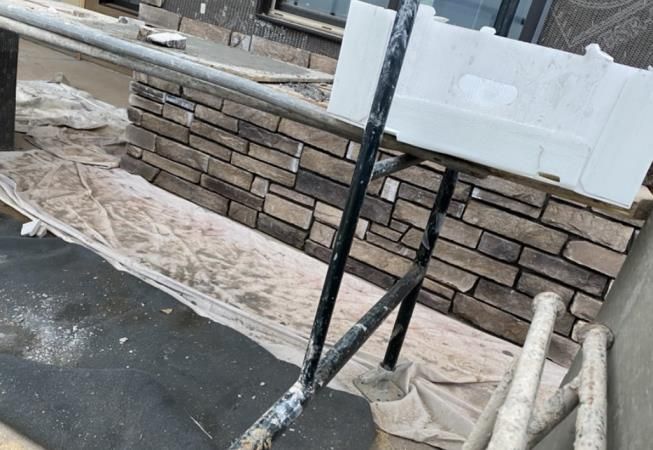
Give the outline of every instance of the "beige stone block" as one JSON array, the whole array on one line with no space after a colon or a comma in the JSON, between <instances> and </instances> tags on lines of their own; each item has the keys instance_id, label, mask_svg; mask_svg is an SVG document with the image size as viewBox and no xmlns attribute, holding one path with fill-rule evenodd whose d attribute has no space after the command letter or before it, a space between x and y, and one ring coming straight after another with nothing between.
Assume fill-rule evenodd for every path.
<instances>
[{"instance_id":1,"label":"beige stone block","mask_svg":"<svg viewBox=\"0 0 653 450\"><path fill-rule=\"evenodd\" d=\"M400 277L406 274L412 264L410 260L373 245L367 242L355 239L351 249L350 256L375 268L391 274L397 277Z\"/></svg>"},{"instance_id":2,"label":"beige stone block","mask_svg":"<svg viewBox=\"0 0 653 450\"><path fill-rule=\"evenodd\" d=\"M472 198L496 205L515 212L535 219L539 217L541 210L541 208L530 205L489 191L478 188L474 188L471 194Z\"/></svg>"},{"instance_id":3,"label":"beige stone block","mask_svg":"<svg viewBox=\"0 0 653 450\"><path fill-rule=\"evenodd\" d=\"M315 219L330 225L337 229L339 227L342 215L342 211L332 206L318 201L315 208ZM355 236L363 240L369 224L369 221L359 218L355 232Z\"/></svg>"},{"instance_id":4,"label":"beige stone block","mask_svg":"<svg viewBox=\"0 0 653 450\"><path fill-rule=\"evenodd\" d=\"M309 207L313 207L315 204L315 200L311 197L307 196L288 188L276 184L272 184L269 191L296 202Z\"/></svg>"},{"instance_id":5,"label":"beige stone block","mask_svg":"<svg viewBox=\"0 0 653 450\"><path fill-rule=\"evenodd\" d=\"M384 183L383 188L381 192L381 198L382 198L390 202L395 202L397 197L399 186L399 181L391 178L387 178Z\"/></svg>"},{"instance_id":6,"label":"beige stone block","mask_svg":"<svg viewBox=\"0 0 653 450\"><path fill-rule=\"evenodd\" d=\"M242 120L249 122L273 132L276 131L280 120L279 116L227 100L225 99L222 110L224 113Z\"/></svg>"},{"instance_id":7,"label":"beige stone block","mask_svg":"<svg viewBox=\"0 0 653 450\"><path fill-rule=\"evenodd\" d=\"M199 183L201 172L184 165L165 158L151 152L144 151L142 157L143 161L149 164L193 183Z\"/></svg>"},{"instance_id":8,"label":"beige stone block","mask_svg":"<svg viewBox=\"0 0 653 450\"><path fill-rule=\"evenodd\" d=\"M166 158L203 172L207 171L209 160L209 156L199 151L171 140L158 136L156 144L156 153Z\"/></svg>"},{"instance_id":9,"label":"beige stone block","mask_svg":"<svg viewBox=\"0 0 653 450\"><path fill-rule=\"evenodd\" d=\"M552 256L529 248L525 248L522 253L519 264L524 267L540 273L554 279L594 295L602 295L607 284L608 278L585 269L567 261L561 258Z\"/></svg>"},{"instance_id":10,"label":"beige stone block","mask_svg":"<svg viewBox=\"0 0 653 450\"><path fill-rule=\"evenodd\" d=\"M134 107L146 111L151 112L158 115L162 114L163 108L163 104L150 100L144 97L139 96L135 94L129 94L129 104Z\"/></svg>"},{"instance_id":11,"label":"beige stone block","mask_svg":"<svg viewBox=\"0 0 653 450\"><path fill-rule=\"evenodd\" d=\"M564 251L564 256L568 259L584 266L595 270L611 277L616 277L626 259L626 255L615 252L586 241L570 241L567 245Z\"/></svg>"},{"instance_id":12,"label":"beige stone block","mask_svg":"<svg viewBox=\"0 0 653 450\"><path fill-rule=\"evenodd\" d=\"M591 321L595 319L604 303L599 300L586 295L582 293L577 293L575 296L570 308L571 312L577 317L584 320Z\"/></svg>"},{"instance_id":13,"label":"beige stone block","mask_svg":"<svg viewBox=\"0 0 653 450\"><path fill-rule=\"evenodd\" d=\"M299 167L299 159L293 157L289 155L271 148L258 145L258 144L250 143L248 155L254 158L271 164L282 169L295 173L296 173Z\"/></svg>"},{"instance_id":14,"label":"beige stone block","mask_svg":"<svg viewBox=\"0 0 653 450\"><path fill-rule=\"evenodd\" d=\"M191 132L213 141L224 146L241 153L246 153L248 148L248 142L241 138L227 131L222 130L207 123L196 120L194 120L191 126Z\"/></svg>"},{"instance_id":15,"label":"beige stone block","mask_svg":"<svg viewBox=\"0 0 653 450\"><path fill-rule=\"evenodd\" d=\"M182 108L177 107L170 104L165 104L163 108L163 117L174 122L179 124L185 127L189 127L192 123L194 117L193 113Z\"/></svg>"},{"instance_id":16,"label":"beige stone block","mask_svg":"<svg viewBox=\"0 0 653 450\"><path fill-rule=\"evenodd\" d=\"M354 169L354 165L347 161L332 156L309 147L305 147L302 153L300 165L304 168L320 174L349 186Z\"/></svg>"},{"instance_id":17,"label":"beige stone block","mask_svg":"<svg viewBox=\"0 0 653 450\"><path fill-rule=\"evenodd\" d=\"M514 262L518 260L522 246L519 244L488 232L484 232L478 246L479 251L498 259L508 262Z\"/></svg>"},{"instance_id":18,"label":"beige stone block","mask_svg":"<svg viewBox=\"0 0 653 450\"><path fill-rule=\"evenodd\" d=\"M232 201L230 205L228 214L230 218L255 229L258 212L256 210L243 205L237 202Z\"/></svg>"},{"instance_id":19,"label":"beige stone block","mask_svg":"<svg viewBox=\"0 0 653 450\"><path fill-rule=\"evenodd\" d=\"M481 230L477 228L467 225L460 221L450 217L446 217L444 223L440 232L440 236L444 238L471 248L475 248L481 234ZM423 223L419 229L413 228L407 231L402 240L407 245L413 248L417 249L421 242L423 234L423 229L426 223L426 218L424 218ZM410 211L412 207L405 206L405 204L412 205L411 203L400 201L402 204L397 203L397 207L402 208L402 211Z\"/></svg>"},{"instance_id":20,"label":"beige stone block","mask_svg":"<svg viewBox=\"0 0 653 450\"><path fill-rule=\"evenodd\" d=\"M226 115L219 111L200 104L195 107L195 117L203 121L232 132L237 133L238 131L238 120L232 117Z\"/></svg>"},{"instance_id":21,"label":"beige stone block","mask_svg":"<svg viewBox=\"0 0 653 450\"><path fill-rule=\"evenodd\" d=\"M148 113L144 113L142 117L142 127L159 135L167 137L174 140L187 144L189 140L189 129L176 123Z\"/></svg>"},{"instance_id":22,"label":"beige stone block","mask_svg":"<svg viewBox=\"0 0 653 450\"><path fill-rule=\"evenodd\" d=\"M276 149L295 157L300 157L303 146L303 143L294 140L276 133L271 132L262 128L246 122L241 122L240 124L239 135L247 140L267 147Z\"/></svg>"},{"instance_id":23,"label":"beige stone block","mask_svg":"<svg viewBox=\"0 0 653 450\"><path fill-rule=\"evenodd\" d=\"M208 173L212 176L227 182L228 183L246 190L250 189L254 176L252 173L234 166L228 163L215 159L211 159L208 164Z\"/></svg>"},{"instance_id":24,"label":"beige stone block","mask_svg":"<svg viewBox=\"0 0 653 450\"><path fill-rule=\"evenodd\" d=\"M300 141L312 146L326 151L340 157L344 156L347 149L348 140L330 133L314 128L286 119L282 119L279 128L279 132Z\"/></svg>"},{"instance_id":25,"label":"beige stone block","mask_svg":"<svg viewBox=\"0 0 653 450\"><path fill-rule=\"evenodd\" d=\"M545 226L537 222L488 206L476 201L471 201L467 206L463 217L464 221L470 224L486 229L495 233L551 253L559 253L567 240L567 235L561 232Z\"/></svg>"},{"instance_id":26,"label":"beige stone block","mask_svg":"<svg viewBox=\"0 0 653 450\"><path fill-rule=\"evenodd\" d=\"M438 240L436 243L434 254L439 259L466 270L498 282L499 283L510 286L514 283L518 273L518 268L515 266L499 262L477 252L448 242L444 240Z\"/></svg>"},{"instance_id":27,"label":"beige stone block","mask_svg":"<svg viewBox=\"0 0 653 450\"><path fill-rule=\"evenodd\" d=\"M294 185L295 175L279 168L258 160L236 153L232 154L232 164L249 171L255 174L286 186L291 187Z\"/></svg>"},{"instance_id":28,"label":"beige stone block","mask_svg":"<svg viewBox=\"0 0 653 450\"><path fill-rule=\"evenodd\" d=\"M124 170L132 174L141 176L151 183L160 172L160 169L135 158L127 154L122 157L120 163L120 167Z\"/></svg>"},{"instance_id":29,"label":"beige stone block","mask_svg":"<svg viewBox=\"0 0 653 450\"><path fill-rule=\"evenodd\" d=\"M411 260L414 260L416 256L416 252L412 249L407 247L399 242L395 242L378 235L371 233L367 233L365 239L369 242L375 245L407 258Z\"/></svg>"},{"instance_id":30,"label":"beige stone block","mask_svg":"<svg viewBox=\"0 0 653 450\"><path fill-rule=\"evenodd\" d=\"M272 194L268 194L265 199L264 208L265 213L306 230L310 227L313 212L312 210L296 204L281 197Z\"/></svg>"},{"instance_id":31,"label":"beige stone block","mask_svg":"<svg viewBox=\"0 0 653 450\"><path fill-rule=\"evenodd\" d=\"M588 210L569 205L555 201L550 201L546 208L542 218L543 222L557 227L595 242L606 246L614 250L621 252L625 251L634 231L633 227L609 220L594 213Z\"/></svg>"},{"instance_id":32,"label":"beige stone block","mask_svg":"<svg viewBox=\"0 0 653 450\"><path fill-rule=\"evenodd\" d=\"M132 144L143 149L154 151L156 144L156 134L152 132L139 127L133 124L128 124L125 130L126 141Z\"/></svg>"},{"instance_id":33,"label":"beige stone block","mask_svg":"<svg viewBox=\"0 0 653 450\"><path fill-rule=\"evenodd\" d=\"M252 184L250 191L254 194L261 197L266 197L268 190L270 184L268 180L258 176L256 176Z\"/></svg>"},{"instance_id":34,"label":"beige stone block","mask_svg":"<svg viewBox=\"0 0 653 450\"><path fill-rule=\"evenodd\" d=\"M479 277L470 273L446 263L433 257L429 264L427 272L428 277L445 285L450 286L461 292L468 292L473 288Z\"/></svg>"},{"instance_id":35,"label":"beige stone block","mask_svg":"<svg viewBox=\"0 0 653 450\"><path fill-rule=\"evenodd\" d=\"M316 221L311 228L309 238L313 241L328 248L331 247L335 233L335 230L321 223Z\"/></svg>"},{"instance_id":36,"label":"beige stone block","mask_svg":"<svg viewBox=\"0 0 653 450\"><path fill-rule=\"evenodd\" d=\"M467 182L474 184L474 185L506 196L534 206L540 207L544 205L547 195L546 193L505 179L494 176L489 176L482 179L467 175L461 174L460 180Z\"/></svg>"},{"instance_id":37,"label":"beige stone block","mask_svg":"<svg viewBox=\"0 0 653 450\"><path fill-rule=\"evenodd\" d=\"M568 305L574 293L573 290L547 279L528 272L523 272L520 277L517 284L517 289L533 298L539 294L545 292L553 292L559 295L567 306Z\"/></svg>"},{"instance_id":38,"label":"beige stone block","mask_svg":"<svg viewBox=\"0 0 653 450\"><path fill-rule=\"evenodd\" d=\"M219 110L222 108L223 102L222 98L191 88L187 87L183 87L183 96L188 99L194 102L206 105L214 109Z\"/></svg>"},{"instance_id":39,"label":"beige stone block","mask_svg":"<svg viewBox=\"0 0 653 450\"><path fill-rule=\"evenodd\" d=\"M210 210L221 214L225 214L229 203L228 199L218 194L186 181L165 172L161 172L155 181L156 185L183 198Z\"/></svg>"},{"instance_id":40,"label":"beige stone block","mask_svg":"<svg viewBox=\"0 0 653 450\"><path fill-rule=\"evenodd\" d=\"M231 158L232 151L224 146L198 136L190 134L189 141L190 146L199 150L209 155L220 159L228 162Z\"/></svg>"}]
</instances>

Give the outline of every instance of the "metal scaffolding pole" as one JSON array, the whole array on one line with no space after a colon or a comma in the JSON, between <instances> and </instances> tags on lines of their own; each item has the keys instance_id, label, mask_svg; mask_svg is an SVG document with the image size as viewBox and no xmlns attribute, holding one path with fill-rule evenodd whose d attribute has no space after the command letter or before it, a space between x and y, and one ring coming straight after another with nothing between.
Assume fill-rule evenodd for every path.
<instances>
[{"instance_id":1,"label":"metal scaffolding pole","mask_svg":"<svg viewBox=\"0 0 653 450\"><path fill-rule=\"evenodd\" d=\"M515 357L506 373L495 389L490 399L475 424L474 428L463 445L462 450L484 450L487 446L491 438L496 419L499 409L504 403L514 376L514 372L517 361L517 357Z\"/></svg>"},{"instance_id":2,"label":"metal scaffolding pole","mask_svg":"<svg viewBox=\"0 0 653 450\"><path fill-rule=\"evenodd\" d=\"M417 253L416 262L420 267L427 267L446 217L446 213L452 199L458 177L458 172L451 169L446 169L435 200L424 235ZM382 365L384 369L394 371L412 316L422 283L420 283L401 304Z\"/></svg>"},{"instance_id":3,"label":"metal scaffolding pole","mask_svg":"<svg viewBox=\"0 0 653 450\"><path fill-rule=\"evenodd\" d=\"M580 375L581 382L579 389L579 405L576 423L576 436L574 444L574 450L607 450L607 351L613 340L613 335L608 327L598 324L587 325L581 334L582 350L582 365Z\"/></svg>"},{"instance_id":4,"label":"metal scaffolding pole","mask_svg":"<svg viewBox=\"0 0 653 450\"><path fill-rule=\"evenodd\" d=\"M425 271L423 267L417 264L352 328L345 335L321 363L321 359L335 304L345 269L345 265L353 240L356 227L368 185L371 180L379 147L392 102L419 4L419 0L402 0L394 22L384 61L361 144L361 149L351 182L351 186L336 236L331 258L320 298L299 379L283 397L278 401L232 445L231 449L270 449L273 438L301 414L304 405L320 387L324 386L340 368L360 347L387 316L391 310L384 302L392 292L398 292L402 295L393 296L395 306L421 284Z\"/></svg>"},{"instance_id":5,"label":"metal scaffolding pole","mask_svg":"<svg viewBox=\"0 0 653 450\"><path fill-rule=\"evenodd\" d=\"M491 440L487 448L491 450L522 450L527 448L528 440L528 426L533 412L535 399L546 357L547 352L557 316L564 310L564 304L557 294L548 292L537 295L534 300L535 312L522 351L519 356L512 382L505 401L498 414Z\"/></svg>"},{"instance_id":6,"label":"metal scaffolding pole","mask_svg":"<svg viewBox=\"0 0 653 450\"><path fill-rule=\"evenodd\" d=\"M14 135L15 127L16 91L17 67L18 45L19 40L18 35L10 31L0 29L0 151L14 151L15 139Z\"/></svg>"},{"instance_id":7,"label":"metal scaffolding pole","mask_svg":"<svg viewBox=\"0 0 653 450\"><path fill-rule=\"evenodd\" d=\"M572 412L579 403L578 391L580 384L580 378L576 377L568 383L560 388L540 407L535 409L528 427L528 448L533 448L554 428Z\"/></svg>"}]
</instances>

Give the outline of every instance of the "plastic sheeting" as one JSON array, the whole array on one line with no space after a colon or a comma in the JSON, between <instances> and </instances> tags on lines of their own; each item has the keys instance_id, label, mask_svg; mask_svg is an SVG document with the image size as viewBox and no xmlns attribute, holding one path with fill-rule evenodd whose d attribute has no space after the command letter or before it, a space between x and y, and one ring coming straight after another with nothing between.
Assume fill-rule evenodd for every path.
<instances>
[{"instance_id":1,"label":"plastic sheeting","mask_svg":"<svg viewBox=\"0 0 653 450\"><path fill-rule=\"evenodd\" d=\"M202 208L154 186L142 179L93 160L93 156L34 150L0 153L0 198L29 217L42 220L54 234L92 249L118 268L129 272L169 293L201 314L245 334L281 359L300 365L326 269L325 264L262 234ZM458 449L487 399L494 383L500 380L513 355L520 351L517 347L418 304L402 354L409 363L393 375L375 369L383 355L394 317L388 319L332 383L331 387L358 393L353 381L372 369L366 381L391 379L400 397L371 403L377 425L389 433L448 449ZM383 290L348 274L343 281L329 336L331 344L339 337L383 295ZM544 371L542 392L545 396L557 387L565 372L564 368L548 362ZM39 145L49 150L48 143L51 137L55 147L66 148L56 143L68 133L65 128L57 132L40 133ZM93 151L101 162L108 155Z\"/></svg>"}]
</instances>

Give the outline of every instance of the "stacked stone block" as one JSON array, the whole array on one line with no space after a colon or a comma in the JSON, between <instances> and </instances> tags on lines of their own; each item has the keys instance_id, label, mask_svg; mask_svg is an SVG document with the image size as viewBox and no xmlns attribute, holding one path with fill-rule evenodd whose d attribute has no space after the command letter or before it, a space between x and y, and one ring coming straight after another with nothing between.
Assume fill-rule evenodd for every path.
<instances>
[{"instance_id":1,"label":"stacked stone block","mask_svg":"<svg viewBox=\"0 0 653 450\"><path fill-rule=\"evenodd\" d=\"M280 117L137 73L131 85L128 137L130 146L121 166L166 190L273 237L324 261L328 260L360 146L342 138ZM576 335L580 325L593 319L622 264L641 222L620 219L493 176L482 179L462 174L419 299L424 305L464 320L491 333L521 345L532 317L531 298L541 291L552 290L562 296L568 308L558 321L550 358L565 365L577 350ZM370 183L346 270L386 289L406 272L416 251L442 177L443 167L429 161ZM381 157L393 156L393 152L381 151Z\"/></svg>"}]
</instances>

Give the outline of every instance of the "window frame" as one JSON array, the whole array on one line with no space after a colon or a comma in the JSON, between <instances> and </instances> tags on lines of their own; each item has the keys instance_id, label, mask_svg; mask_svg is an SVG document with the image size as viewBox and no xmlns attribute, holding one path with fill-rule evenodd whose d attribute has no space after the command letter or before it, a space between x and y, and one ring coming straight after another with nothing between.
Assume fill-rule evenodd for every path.
<instances>
[{"instance_id":1,"label":"window frame","mask_svg":"<svg viewBox=\"0 0 653 450\"><path fill-rule=\"evenodd\" d=\"M341 42L344 32L344 23L340 26L333 25L320 20L276 8L276 0L259 0L257 11L258 18L269 22L285 26L289 28L315 35L337 42ZM314 17L319 15L315 13Z\"/></svg>"},{"instance_id":2,"label":"window frame","mask_svg":"<svg viewBox=\"0 0 653 450\"><path fill-rule=\"evenodd\" d=\"M138 5L132 5L129 1L125 0L98 0L97 3L103 7L122 10L137 14L139 10L140 0Z\"/></svg>"},{"instance_id":3,"label":"window frame","mask_svg":"<svg viewBox=\"0 0 653 450\"><path fill-rule=\"evenodd\" d=\"M342 40L346 19L342 20L320 13L308 11L303 8L286 6L282 9L277 7L277 0L259 0L257 7L257 17L263 20L285 26L289 28L315 35L338 42ZM535 42L538 38L540 29L546 19L552 0L533 0L528 11L519 40L529 42ZM388 0L388 9L397 9L401 0Z\"/></svg>"}]
</instances>

